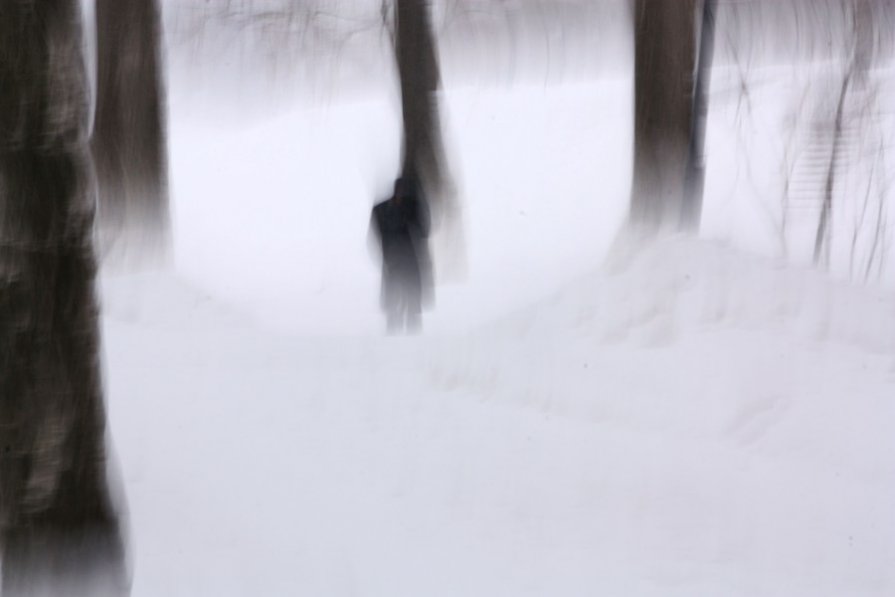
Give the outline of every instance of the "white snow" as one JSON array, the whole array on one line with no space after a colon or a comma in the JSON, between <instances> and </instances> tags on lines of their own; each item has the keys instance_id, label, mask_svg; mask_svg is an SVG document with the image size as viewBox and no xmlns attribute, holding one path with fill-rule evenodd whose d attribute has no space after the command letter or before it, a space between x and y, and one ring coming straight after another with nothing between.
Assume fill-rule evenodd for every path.
<instances>
[{"instance_id":1,"label":"white snow","mask_svg":"<svg viewBox=\"0 0 895 597\"><path fill-rule=\"evenodd\" d=\"M387 191L397 161L398 117L391 97L305 108L251 124L221 127L175 111L172 143L176 269L103 278L105 358L111 429L128 503L136 596L322 595L405 596L427 595L886 596L895 592L895 299L884 290L849 285L813 271L742 253L718 242L669 238L636 251L616 235L624 215L630 180L630 80L558 87L453 91L445 108L452 164L464 203L470 269L467 281L438 288L438 303L419 338L383 337L377 305L378 273L365 245L369 207Z\"/></svg>"}]
</instances>

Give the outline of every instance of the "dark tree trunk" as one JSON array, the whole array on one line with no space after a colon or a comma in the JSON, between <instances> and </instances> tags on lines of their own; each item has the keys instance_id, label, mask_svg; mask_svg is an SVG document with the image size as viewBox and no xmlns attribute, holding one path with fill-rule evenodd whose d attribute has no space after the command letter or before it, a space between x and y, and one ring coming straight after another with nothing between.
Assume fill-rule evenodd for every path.
<instances>
[{"instance_id":1,"label":"dark tree trunk","mask_svg":"<svg viewBox=\"0 0 895 597\"><path fill-rule=\"evenodd\" d=\"M92 244L94 199L87 133L86 80L82 54L79 0L0 1L0 272L0 547L3 559L2 596L7 597L26 595L127 595L122 538L108 493L104 439L105 419L99 367L98 306L93 292L96 268Z\"/></svg>"},{"instance_id":2,"label":"dark tree trunk","mask_svg":"<svg viewBox=\"0 0 895 597\"><path fill-rule=\"evenodd\" d=\"M401 92L403 123L403 152L402 175L417 181L431 213L434 234L432 254L434 269L441 281L460 280L466 275L466 262L463 223L460 204L447 168L436 96L440 83L435 37L432 29L429 0L395 0L395 48Z\"/></svg>"},{"instance_id":3,"label":"dark tree trunk","mask_svg":"<svg viewBox=\"0 0 895 597\"><path fill-rule=\"evenodd\" d=\"M100 248L104 255L110 252L119 258L126 250L128 261L147 252L154 255L165 249L169 231L167 164L163 83L160 39L161 35L160 13L157 0L96 0L97 56L97 92L96 115L92 147L99 186L99 218Z\"/></svg>"},{"instance_id":4,"label":"dark tree trunk","mask_svg":"<svg viewBox=\"0 0 895 597\"><path fill-rule=\"evenodd\" d=\"M698 49L698 59L693 104L692 124L686 172L681 224L683 229L698 232L702 209L705 173L705 138L708 113L708 98L714 50L715 24L715 8L716 0L703 0L703 6Z\"/></svg>"},{"instance_id":5,"label":"dark tree trunk","mask_svg":"<svg viewBox=\"0 0 895 597\"><path fill-rule=\"evenodd\" d=\"M420 181L424 186L434 219L440 221L454 206L444 204L444 156L436 95L440 79L434 38L431 25L428 0L396 0L396 53L401 91L404 141L402 175Z\"/></svg>"},{"instance_id":6,"label":"dark tree trunk","mask_svg":"<svg viewBox=\"0 0 895 597\"><path fill-rule=\"evenodd\" d=\"M695 17L696 0L635 0L635 113L634 165L630 214L631 223L647 231L655 231L661 228L677 228L684 218L685 182L693 122L694 69L696 62Z\"/></svg>"},{"instance_id":7,"label":"dark tree trunk","mask_svg":"<svg viewBox=\"0 0 895 597\"><path fill-rule=\"evenodd\" d=\"M829 231L829 224L832 212L834 190L836 181L837 163L839 157L843 134L844 122L844 108L849 89L852 76L851 67L843 78L838 98L832 133L833 137L824 188L824 193L818 225L816 232L813 257L815 265L829 266L831 241Z\"/></svg>"}]
</instances>

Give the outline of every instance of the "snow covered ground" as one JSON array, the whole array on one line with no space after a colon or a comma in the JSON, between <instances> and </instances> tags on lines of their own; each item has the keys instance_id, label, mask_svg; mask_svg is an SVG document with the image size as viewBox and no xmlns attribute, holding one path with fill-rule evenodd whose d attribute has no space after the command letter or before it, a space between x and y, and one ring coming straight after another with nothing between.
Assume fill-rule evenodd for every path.
<instances>
[{"instance_id":1,"label":"snow covered ground","mask_svg":"<svg viewBox=\"0 0 895 597\"><path fill-rule=\"evenodd\" d=\"M814 272L735 252L719 243L668 238L636 252L616 238L630 182L630 82L453 93L446 109L451 155L465 210L470 271L467 281L439 288L438 306L419 338L383 338L376 308L378 276L365 244L371 202L386 192L397 160L397 115L388 98L299 110L247 126L219 127L175 116L172 143L176 265L173 271L104 275L102 291L110 424L129 506L135 596L256 595L412 596L427 595L885 596L895 593L895 340L895 300L883 290L850 286Z\"/></svg>"}]
</instances>

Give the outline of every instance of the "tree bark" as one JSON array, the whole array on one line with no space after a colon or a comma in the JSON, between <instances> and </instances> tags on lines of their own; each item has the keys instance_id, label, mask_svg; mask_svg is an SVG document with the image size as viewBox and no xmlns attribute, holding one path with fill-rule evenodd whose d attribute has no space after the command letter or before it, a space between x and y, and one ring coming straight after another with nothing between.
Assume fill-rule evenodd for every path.
<instances>
[{"instance_id":1,"label":"tree bark","mask_svg":"<svg viewBox=\"0 0 895 597\"><path fill-rule=\"evenodd\" d=\"M96 267L92 243L94 199L87 133L87 97L78 0L28 0L0 3L0 153L0 483L0 547L3 559L2 596L11 597L30 595L124 595L128 592L119 524L108 493L104 438L105 420L99 365L98 307L94 294Z\"/></svg>"},{"instance_id":2,"label":"tree bark","mask_svg":"<svg viewBox=\"0 0 895 597\"><path fill-rule=\"evenodd\" d=\"M403 126L403 153L402 176L413 179L423 184L435 219L440 220L450 206L443 204L444 168L444 156L437 101L435 95L439 87L440 77L428 0L396 0L396 54L401 91Z\"/></svg>"},{"instance_id":3,"label":"tree bark","mask_svg":"<svg viewBox=\"0 0 895 597\"><path fill-rule=\"evenodd\" d=\"M684 218L685 182L693 125L694 69L696 62L695 19L696 0L635 0L635 100L634 165L630 211L630 223L652 234L662 228L678 228ZM698 217L698 212L687 217Z\"/></svg>"},{"instance_id":4,"label":"tree bark","mask_svg":"<svg viewBox=\"0 0 895 597\"><path fill-rule=\"evenodd\" d=\"M431 22L429 0L395 0L395 52L400 83L403 121L403 143L402 176L416 181L431 214L434 235L432 253L434 269L441 281L460 280L466 276L466 257L461 207L447 167L436 95L440 85L440 78L435 39Z\"/></svg>"},{"instance_id":5,"label":"tree bark","mask_svg":"<svg viewBox=\"0 0 895 597\"><path fill-rule=\"evenodd\" d=\"M169 234L166 134L162 69L160 9L157 0L96 0L97 58L97 103L92 147L99 187L99 229L100 250L117 258L142 261L148 254L154 257L165 250Z\"/></svg>"}]
</instances>

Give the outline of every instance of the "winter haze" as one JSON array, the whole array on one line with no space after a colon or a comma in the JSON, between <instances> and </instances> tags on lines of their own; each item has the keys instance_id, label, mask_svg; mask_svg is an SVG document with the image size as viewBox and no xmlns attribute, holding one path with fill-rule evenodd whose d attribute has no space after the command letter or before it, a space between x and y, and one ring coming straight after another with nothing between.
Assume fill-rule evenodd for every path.
<instances>
[{"instance_id":1,"label":"winter haze","mask_svg":"<svg viewBox=\"0 0 895 597\"><path fill-rule=\"evenodd\" d=\"M895 594L895 67L895 3L890 0L8 0L0 2L0 594L14 596L576 596L883 597Z\"/></svg>"}]
</instances>

